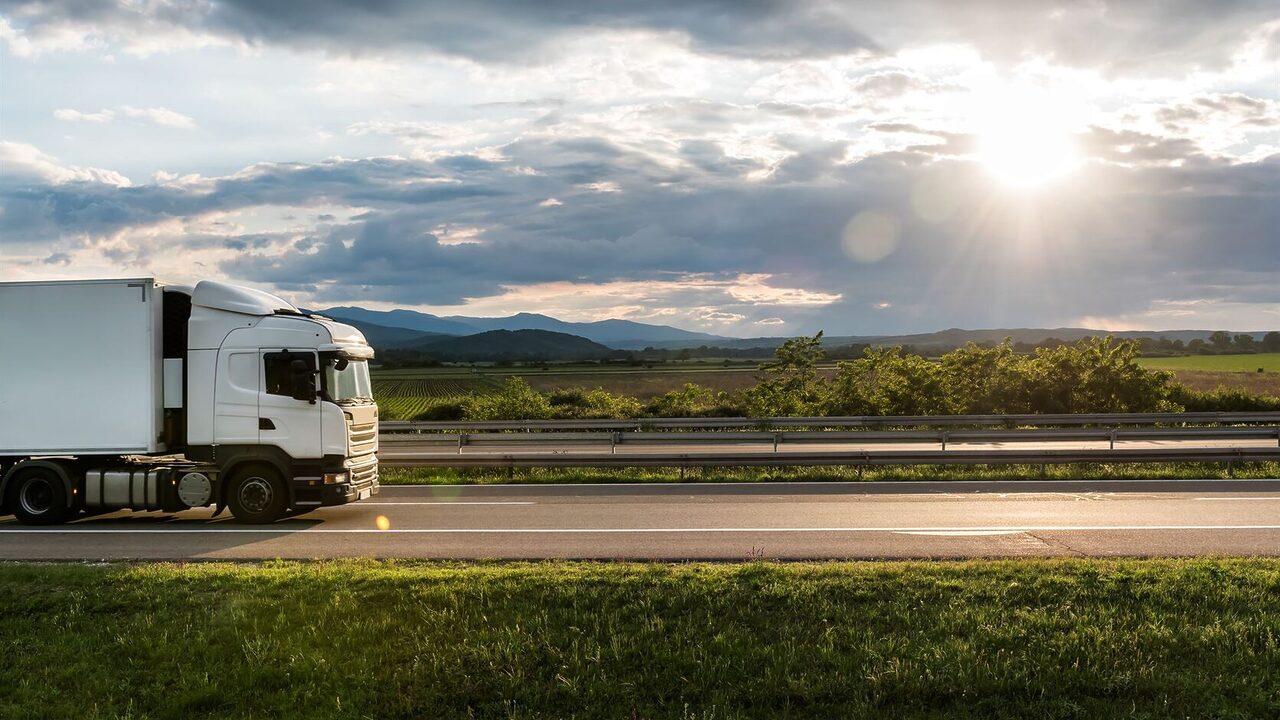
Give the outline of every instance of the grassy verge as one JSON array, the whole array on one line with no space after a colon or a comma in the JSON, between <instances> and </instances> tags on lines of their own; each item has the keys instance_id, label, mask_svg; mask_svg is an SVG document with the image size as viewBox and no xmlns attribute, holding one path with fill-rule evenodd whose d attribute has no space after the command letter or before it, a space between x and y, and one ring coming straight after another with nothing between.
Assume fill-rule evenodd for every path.
<instances>
[{"instance_id":1,"label":"grassy verge","mask_svg":"<svg viewBox=\"0 0 1280 720\"><path fill-rule=\"evenodd\" d=\"M380 481L385 485L430 484L570 483L654 483L703 482L954 480L1005 480L1160 479L1280 478L1280 463L1238 463L1229 470L1222 463L1117 463L1098 464L1046 465L1042 476L1040 465L976 466L886 466L868 467L861 471L853 467L739 468L690 468L682 476L678 468L520 468L509 473L504 469L382 468Z\"/></svg>"},{"instance_id":2,"label":"grassy verge","mask_svg":"<svg viewBox=\"0 0 1280 720\"><path fill-rule=\"evenodd\" d=\"M1013 562L679 565L587 564L276 563L264 565L0 565L0 717L278 717L592 717L619 718L848 717L1276 717L1280 703L1280 563L1257 560L1123 561L1034 561Z\"/></svg>"}]
</instances>

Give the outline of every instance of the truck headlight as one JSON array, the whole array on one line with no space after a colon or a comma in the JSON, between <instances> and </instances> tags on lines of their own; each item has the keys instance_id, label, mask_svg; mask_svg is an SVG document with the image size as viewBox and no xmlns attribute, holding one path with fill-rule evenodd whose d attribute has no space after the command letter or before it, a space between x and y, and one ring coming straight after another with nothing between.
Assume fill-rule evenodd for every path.
<instances>
[{"instance_id":1,"label":"truck headlight","mask_svg":"<svg viewBox=\"0 0 1280 720\"><path fill-rule=\"evenodd\" d=\"M325 485L345 483L348 482L349 477L349 473L344 471L345 472L331 473L325 473L323 476L323 481Z\"/></svg>"}]
</instances>

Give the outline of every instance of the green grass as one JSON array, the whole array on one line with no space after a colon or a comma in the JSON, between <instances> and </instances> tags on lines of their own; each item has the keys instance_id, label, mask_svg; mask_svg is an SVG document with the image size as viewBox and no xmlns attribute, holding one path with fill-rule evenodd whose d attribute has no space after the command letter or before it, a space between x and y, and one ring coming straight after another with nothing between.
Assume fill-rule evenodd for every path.
<instances>
[{"instance_id":1,"label":"green grass","mask_svg":"<svg viewBox=\"0 0 1280 720\"><path fill-rule=\"evenodd\" d=\"M943 466L870 466L860 472L856 467L720 468L689 468L682 476L678 468L519 468L509 473L506 469L481 468L467 469L381 467L380 478L383 485L427 484L431 485L525 483L675 483L683 481L703 482L872 481L914 480L919 481L1000 480L1172 479L1280 478L1280 463L1236 463L1230 470L1220 463L1083 463L1045 466L1043 476L1039 465Z\"/></svg>"},{"instance_id":2,"label":"green grass","mask_svg":"<svg viewBox=\"0 0 1280 720\"><path fill-rule=\"evenodd\" d=\"M1276 717L1280 711L1280 568L1275 560L1089 561L680 565L590 564L456 564L357 562L168 565L0 565L0 718L295 718L464 718L553 717L620 718L854 717L1217 718Z\"/></svg>"},{"instance_id":3,"label":"green grass","mask_svg":"<svg viewBox=\"0 0 1280 720\"><path fill-rule=\"evenodd\" d=\"M1256 372L1260 367L1266 372L1280 372L1280 353L1259 353L1255 354L1221 355L1198 355L1158 358L1139 358L1139 364L1150 369L1215 371L1222 372Z\"/></svg>"}]
</instances>

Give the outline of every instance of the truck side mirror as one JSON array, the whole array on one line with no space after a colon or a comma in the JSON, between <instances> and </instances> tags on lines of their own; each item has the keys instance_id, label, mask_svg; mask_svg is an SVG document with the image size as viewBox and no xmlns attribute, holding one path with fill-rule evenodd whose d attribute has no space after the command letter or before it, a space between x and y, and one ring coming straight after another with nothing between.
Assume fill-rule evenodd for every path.
<instances>
[{"instance_id":1,"label":"truck side mirror","mask_svg":"<svg viewBox=\"0 0 1280 720\"><path fill-rule=\"evenodd\" d=\"M292 398L297 400L304 401L315 404L317 395L312 374L308 373L296 375L293 378Z\"/></svg>"},{"instance_id":2,"label":"truck side mirror","mask_svg":"<svg viewBox=\"0 0 1280 720\"><path fill-rule=\"evenodd\" d=\"M292 376L292 397L297 400L306 401L312 404L316 404L317 391L315 387L315 377L316 373L307 362L301 359L293 359L290 364Z\"/></svg>"}]
</instances>

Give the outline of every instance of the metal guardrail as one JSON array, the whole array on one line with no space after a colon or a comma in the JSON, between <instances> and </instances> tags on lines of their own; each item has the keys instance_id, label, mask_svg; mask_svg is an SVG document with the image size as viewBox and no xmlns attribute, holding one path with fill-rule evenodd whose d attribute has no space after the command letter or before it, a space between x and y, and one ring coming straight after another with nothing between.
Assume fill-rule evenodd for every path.
<instances>
[{"instance_id":1,"label":"metal guardrail","mask_svg":"<svg viewBox=\"0 0 1280 720\"><path fill-rule=\"evenodd\" d=\"M612 453L619 447L651 445L699 445L717 448L743 444L772 445L774 452L782 445L806 444L810 445L904 443L938 443L944 451L949 443L996 443L1090 441L1108 442L1112 450L1116 442L1174 440L1275 440L1280 448L1280 427L1228 427L1158 428L1045 428L1014 430L843 431L709 432L679 432L647 431L603 432L474 433L387 434L380 438L382 449L453 449L496 447L554 448L608 447Z\"/></svg>"},{"instance_id":2,"label":"metal guardrail","mask_svg":"<svg viewBox=\"0 0 1280 720\"><path fill-rule=\"evenodd\" d=\"M609 466L656 467L807 466L934 465L946 464L1035 465L1080 463L1185 462L1206 462L1227 463L1280 460L1280 448L1158 448L1152 449L1078 450L866 450L839 452L824 451L775 453L767 452L744 453L730 452L674 454L628 453L565 454L544 453L437 454L426 457L396 457L379 460L383 466L417 467L605 467Z\"/></svg>"},{"instance_id":3,"label":"metal guardrail","mask_svg":"<svg viewBox=\"0 0 1280 720\"><path fill-rule=\"evenodd\" d=\"M380 463L385 466L426 467L664 467L997 464L1051 464L1105 462L1239 462L1280 460L1280 412L1246 412L1238 413L1169 413L743 418L649 418L630 420L556 420L425 422L382 422ZM1017 443L1106 442L1106 448L1026 448ZM1275 441L1275 445L1236 447L1196 444L1197 441ZM1179 443L1165 447L1117 447L1117 442L1166 441ZM831 447L835 445L880 445L892 443L935 445L915 448ZM1014 447L974 448L975 443L1011 443Z\"/></svg>"},{"instance_id":4,"label":"metal guardrail","mask_svg":"<svg viewBox=\"0 0 1280 720\"><path fill-rule=\"evenodd\" d=\"M718 429L941 427L1020 427L1160 425L1219 425L1280 424L1280 412L1197 412L1190 413L1021 414L1001 415L894 416L790 417L760 418L645 418L622 420L613 419L489 421L384 421L379 425L383 433L421 433L459 431L571 431L576 430L621 431Z\"/></svg>"}]
</instances>

